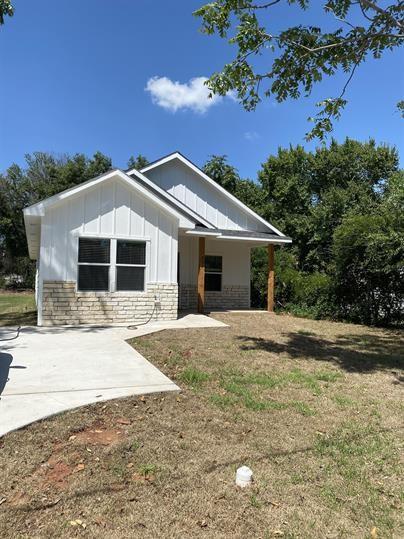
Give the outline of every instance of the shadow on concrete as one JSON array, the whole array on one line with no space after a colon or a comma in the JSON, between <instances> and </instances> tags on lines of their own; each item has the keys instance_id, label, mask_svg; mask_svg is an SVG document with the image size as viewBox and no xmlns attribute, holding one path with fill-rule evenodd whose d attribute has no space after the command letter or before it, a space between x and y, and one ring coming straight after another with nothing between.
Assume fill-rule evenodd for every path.
<instances>
[{"instance_id":1,"label":"shadow on concrete","mask_svg":"<svg viewBox=\"0 0 404 539\"><path fill-rule=\"evenodd\" d=\"M7 353L0 352L0 395L1 395L9 379L9 372L11 364L13 360L13 356L11 354Z\"/></svg>"},{"instance_id":2,"label":"shadow on concrete","mask_svg":"<svg viewBox=\"0 0 404 539\"><path fill-rule=\"evenodd\" d=\"M286 333L287 342L281 343L272 340L259 337L241 336L236 338L241 342L241 350L262 350L277 354L286 354L293 359L311 359L332 362L348 372L370 373L379 370L404 369L404 345L403 334L394 331L381 335L366 333L352 335L348 334L337 336L336 340L331 341L312 334Z\"/></svg>"}]
</instances>

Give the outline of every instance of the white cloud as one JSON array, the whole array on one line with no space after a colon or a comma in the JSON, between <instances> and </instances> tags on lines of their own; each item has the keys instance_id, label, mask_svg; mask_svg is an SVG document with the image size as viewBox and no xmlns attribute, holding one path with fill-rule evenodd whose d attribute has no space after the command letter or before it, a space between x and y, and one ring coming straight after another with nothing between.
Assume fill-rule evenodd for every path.
<instances>
[{"instance_id":1,"label":"white cloud","mask_svg":"<svg viewBox=\"0 0 404 539\"><path fill-rule=\"evenodd\" d=\"M246 140L253 141L258 140L260 137L259 133L258 133L255 131L249 131L244 133L244 137Z\"/></svg>"},{"instance_id":2,"label":"white cloud","mask_svg":"<svg viewBox=\"0 0 404 539\"><path fill-rule=\"evenodd\" d=\"M177 81L173 81L167 77L161 77L155 76L148 80L145 90L151 94L152 100L155 104L170 111L175 112L179 110L189 110L200 113L204 113L212 106L222 101L223 97L216 95L209 97L210 89L204 84L207 79L206 77L196 77L183 84ZM232 95L228 96L233 99Z\"/></svg>"}]
</instances>

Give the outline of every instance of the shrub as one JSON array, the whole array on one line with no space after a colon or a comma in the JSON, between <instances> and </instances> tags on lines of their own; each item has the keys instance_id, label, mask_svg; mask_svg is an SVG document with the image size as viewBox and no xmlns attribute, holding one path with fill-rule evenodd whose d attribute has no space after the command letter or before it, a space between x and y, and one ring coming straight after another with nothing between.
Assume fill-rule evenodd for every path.
<instances>
[{"instance_id":1,"label":"shrub","mask_svg":"<svg viewBox=\"0 0 404 539\"><path fill-rule=\"evenodd\" d=\"M402 321L404 302L404 242L403 223L388 211L380 214L357 215L346 218L334 233L333 251L335 268L334 277L335 281L334 292L340 316L355 322L370 324L389 324Z\"/></svg>"}]
</instances>

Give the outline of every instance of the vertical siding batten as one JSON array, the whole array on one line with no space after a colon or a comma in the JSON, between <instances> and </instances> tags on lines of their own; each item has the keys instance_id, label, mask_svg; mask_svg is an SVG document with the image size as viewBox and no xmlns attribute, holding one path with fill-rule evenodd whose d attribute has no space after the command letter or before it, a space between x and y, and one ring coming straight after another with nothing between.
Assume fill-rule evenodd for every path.
<instances>
[{"instance_id":1,"label":"vertical siding batten","mask_svg":"<svg viewBox=\"0 0 404 539\"><path fill-rule=\"evenodd\" d=\"M146 283L153 282L175 283L177 263L177 236L178 222L176 218L162 210L155 203L128 189L118 179L98 186L86 193L61 203L58 207L46 212L42 222L40 252L40 279L58 281L77 281L78 238L80 234L111 237L115 236L145 238L147 262L146 275Z\"/></svg>"}]
</instances>

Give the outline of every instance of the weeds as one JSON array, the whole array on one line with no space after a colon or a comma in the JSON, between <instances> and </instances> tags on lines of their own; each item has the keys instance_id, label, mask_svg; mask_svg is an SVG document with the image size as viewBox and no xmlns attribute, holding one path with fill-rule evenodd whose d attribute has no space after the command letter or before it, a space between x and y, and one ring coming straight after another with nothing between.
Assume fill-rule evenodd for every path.
<instances>
[{"instance_id":1,"label":"weeds","mask_svg":"<svg viewBox=\"0 0 404 539\"><path fill-rule=\"evenodd\" d=\"M198 387L200 386L209 379L209 375L205 372L199 370L193 367L188 367L179 375L179 379L183 382L193 387Z\"/></svg>"}]
</instances>

